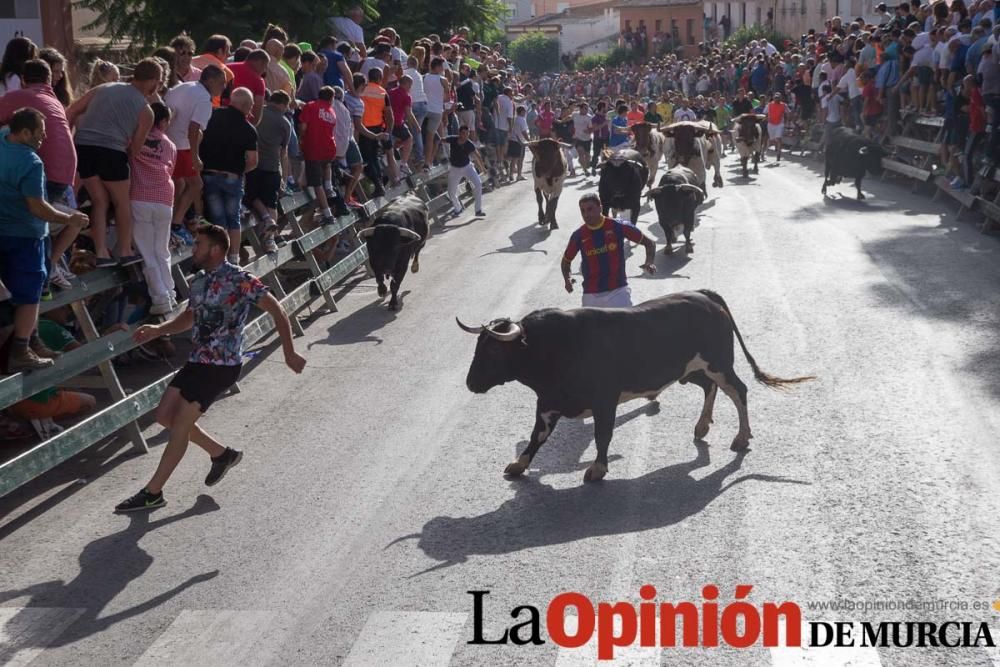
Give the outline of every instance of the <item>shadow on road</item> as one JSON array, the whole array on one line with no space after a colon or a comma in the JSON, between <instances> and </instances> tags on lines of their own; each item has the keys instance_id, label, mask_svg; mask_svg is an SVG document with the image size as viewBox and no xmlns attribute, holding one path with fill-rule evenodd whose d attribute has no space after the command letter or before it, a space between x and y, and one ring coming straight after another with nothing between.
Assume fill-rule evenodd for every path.
<instances>
[{"instance_id":1,"label":"shadow on road","mask_svg":"<svg viewBox=\"0 0 1000 667\"><path fill-rule=\"evenodd\" d=\"M144 613L161 605L190 587L215 578L220 571L214 570L195 575L146 601L114 614L101 617L101 612L123 591L147 571L155 559L137 544L141 538L151 531L185 519L217 511L221 508L211 496L200 494L193 506L183 512L154 521L148 512L131 514L129 524L121 531L95 540L87 545L78 558L80 573L72 581L53 580L31 585L22 589L0 592L0 604L28 596L27 608L78 608L84 611L55 641L46 640L43 647L65 646L106 630L116 623ZM6 636L16 638L18 649L31 647L31 619L16 615L6 624Z\"/></svg>"},{"instance_id":2,"label":"shadow on road","mask_svg":"<svg viewBox=\"0 0 1000 667\"><path fill-rule=\"evenodd\" d=\"M750 481L809 484L798 480L762 474L748 474L726 481L741 468L745 453L738 454L726 465L700 479L692 478L691 473L710 464L709 447L704 443L696 443L697 455L692 461L665 467L634 479L607 479L598 483L557 490L530 476L512 481L515 496L490 513L469 517L438 516L428 521L419 534L400 537L389 545L409 539L418 539L417 546L438 564L411 576L416 576L465 562L470 556L508 554L532 548L568 543L593 537L626 534L671 526L697 514L722 494L737 484Z\"/></svg>"},{"instance_id":3,"label":"shadow on road","mask_svg":"<svg viewBox=\"0 0 1000 667\"><path fill-rule=\"evenodd\" d=\"M485 253L479 257L483 257L496 254L515 254L531 252L547 255L547 251L543 249L535 249L534 245L547 239L550 233L548 228L540 225L533 221L532 223L513 232L509 237L511 245L507 247L499 248L491 252Z\"/></svg>"},{"instance_id":4,"label":"shadow on road","mask_svg":"<svg viewBox=\"0 0 1000 667\"><path fill-rule=\"evenodd\" d=\"M397 315L405 308L405 297L410 294L410 290L403 290L398 295L400 306L399 311L389 311L387 305L389 297L376 297L376 300L346 315L335 322L328 330L327 338L309 343L307 349L317 345L346 345L370 342L379 345L384 341L373 333L396 319Z\"/></svg>"}]
</instances>

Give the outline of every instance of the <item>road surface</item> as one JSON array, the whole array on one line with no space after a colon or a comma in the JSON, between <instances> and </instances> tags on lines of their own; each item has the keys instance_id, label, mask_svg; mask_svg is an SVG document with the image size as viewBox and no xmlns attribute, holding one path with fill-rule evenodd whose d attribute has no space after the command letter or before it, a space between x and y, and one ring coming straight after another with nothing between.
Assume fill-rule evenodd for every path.
<instances>
[{"instance_id":1,"label":"road surface","mask_svg":"<svg viewBox=\"0 0 1000 667\"><path fill-rule=\"evenodd\" d=\"M964 621L989 623L1000 642L1000 612L970 607L1000 599L1000 340L1000 243L955 219L951 205L869 178L865 203L854 202L850 184L833 188L839 199L822 200L818 162L764 162L759 176L743 180L731 155L724 162L726 184L702 210L693 255L658 256L655 278L639 277L640 249L628 262L634 302L674 291L710 287L725 296L750 349L764 370L780 375L816 374L819 380L782 394L752 383L749 399L754 438L745 457L728 450L738 424L732 404L719 395L713 428L702 446L691 439L703 397L698 387L674 386L662 395L658 409L641 400L620 406L608 479L596 485L581 482L594 453L591 421L563 420L522 480L505 480L501 472L524 445L533 422L533 393L513 383L476 397L463 385L476 340L458 329L454 317L475 324L544 307L576 307L581 296L564 292L558 264L569 233L580 222L575 200L597 180L570 179L558 211L562 228L550 234L537 227L531 185L522 182L486 196L486 219L463 216L434 231L417 274L406 276L402 311L389 314L367 279L342 297L342 311L315 317L298 343L310 361L301 377L288 372L272 345L241 384L242 392L219 401L201 423L223 441L246 450L244 461L216 488L203 487L208 457L193 447L166 489L168 506L149 515L115 516L110 509L147 481L165 441L158 426L146 431L155 446L150 456L130 457L124 445L99 448L0 503L0 663L43 665L594 665L595 645L560 650L542 630L543 645L470 645L474 630L473 590L491 591L484 599L483 636L495 640L509 625L516 606L545 607L559 592L578 591L593 600L639 602L639 587L652 584L659 602L702 601L702 586L718 585L720 608L732 601L737 584L752 584L749 603L795 601L808 621ZM615 665L1000 665L998 649L767 649L759 643L751 648L626 649ZM968 603L970 610L823 611L806 605L843 600L866 603ZM662 243L663 235L646 207L639 224ZM739 354L736 370L749 384L750 370Z\"/></svg>"}]
</instances>

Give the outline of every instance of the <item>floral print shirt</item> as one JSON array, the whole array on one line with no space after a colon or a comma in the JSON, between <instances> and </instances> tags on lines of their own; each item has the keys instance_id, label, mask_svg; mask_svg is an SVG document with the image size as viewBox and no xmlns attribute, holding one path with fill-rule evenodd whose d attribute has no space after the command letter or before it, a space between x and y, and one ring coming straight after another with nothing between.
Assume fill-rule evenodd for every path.
<instances>
[{"instance_id":1,"label":"floral print shirt","mask_svg":"<svg viewBox=\"0 0 1000 667\"><path fill-rule=\"evenodd\" d=\"M200 271L191 282L189 305L195 315L192 333L193 347L188 360L192 363L232 366L241 365L243 358L244 328L253 305L268 293L268 289L257 277L226 261L211 272Z\"/></svg>"}]
</instances>

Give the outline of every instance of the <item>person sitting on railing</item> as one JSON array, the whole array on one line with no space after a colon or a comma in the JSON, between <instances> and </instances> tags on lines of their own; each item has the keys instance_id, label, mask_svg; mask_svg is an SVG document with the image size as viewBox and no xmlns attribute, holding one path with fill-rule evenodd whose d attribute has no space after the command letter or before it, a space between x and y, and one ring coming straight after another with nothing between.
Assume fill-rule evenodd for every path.
<instances>
[{"instance_id":1,"label":"person sitting on railing","mask_svg":"<svg viewBox=\"0 0 1000 667\"><path fill-rule=\"evenodd\" d=\"M53 365L53 359L59 355L43 344L36 331L41 293L47 274L48 222L84 228L90 220L81 212L61 213L45 201L45 173L42 161L36 153L45 138L45 119L43 113L31 108L23 108L13 113L7 130L0 131L0 278L11 293L11 300L15 307L13 338L8 359L8 372L43 369Z\"/></svg>"},{"instance_id":2,"label":"person sitting on railing","mask_svg":"<svg viewBox=\"0 0 1000 667\"><path fill-rule=\"evenodd\" d=\"M75 415L89 412L96 407L96 398L90 394L53 387L49 387L9 407L8 411L11 416L27 422L58 420ZM67 318L71 312L68 306L52 311L38 321L38 334L43 343L52 350L59 352L69 352L82 346L70 332L55 320ZM12 327L6 327L0 331L0 359L6 359L12 342Z\"/></svg>"}]
</instances>

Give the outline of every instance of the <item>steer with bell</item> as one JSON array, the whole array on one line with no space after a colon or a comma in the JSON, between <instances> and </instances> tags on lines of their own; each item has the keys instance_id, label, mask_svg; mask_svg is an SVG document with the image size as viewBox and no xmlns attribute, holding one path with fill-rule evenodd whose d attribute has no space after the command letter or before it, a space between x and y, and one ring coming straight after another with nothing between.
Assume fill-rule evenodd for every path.
<instances>
[{"instance_id":1,"label":"steer with bell","mask_svg":"<svg viewBox=\"0 0 1000 667\"><path fill-rule=\"evenodd\" d=\"M423 201L413 195L405 195L377 213L371 226L359 232L358 237L366 241L370 264L375 277L379 297L384 297L387 292L385 281L390 281L391 296L388 307L391 312L399 308L398 291L412 257L412 272L419 272L419 254L429 236L428 210Z\"/></svg>"},{"instance_id":2,"label":"steer with bell","mask_svg":"<svg viewBox=\"0 0 1000 667\"><path fill-rule=\"evenodd\" d=\"M696 384L704 390L704 405L694 430L695 439L703 439L709 432L717 391L721 389L737 407L740 428L730 447L735 451L746 450L752 436L748 419L747 388L734 371L734 333L758 383L777 388L804 382L812 377L782 379L763 372L748 351L723 297L707 289L666 295L629 309L584 308L565 311L554 309L535 310L519 321L500 318L477 328L458 323L463 330L478 335L477 346L465 383L473 393L484 393L496 386L516 380L532 389L537 395L535 422L527 448L503 471L509 476L521 476L562 417L579 418L593 416L597 457L585 473L584 481L601 480L608 472L608 448L613 434L617 404L638 398L655 399L664 389L675 382Z\"/></svg>"}]
</instances>

